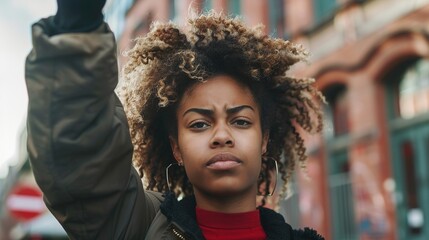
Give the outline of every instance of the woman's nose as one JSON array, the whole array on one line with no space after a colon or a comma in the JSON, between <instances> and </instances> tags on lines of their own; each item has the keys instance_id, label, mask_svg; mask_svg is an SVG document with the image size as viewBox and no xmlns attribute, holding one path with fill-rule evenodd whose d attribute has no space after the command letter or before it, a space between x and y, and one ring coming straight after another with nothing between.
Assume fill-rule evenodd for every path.
<instances>
[{"instance_id":1,"label":"woman's nose","mask_svg":"<svg viewBox=\"0 0 429 240\"><path fill-rule=\"evenodd\" d=\"M217 126L215 129L213 136L211 140L210 145L212 148L221 147L225 147L225 146L229 147L233 147L235 143L234 139L230 131L227 126L221 125L223 126Z\"/></svg>"}]
</instances>

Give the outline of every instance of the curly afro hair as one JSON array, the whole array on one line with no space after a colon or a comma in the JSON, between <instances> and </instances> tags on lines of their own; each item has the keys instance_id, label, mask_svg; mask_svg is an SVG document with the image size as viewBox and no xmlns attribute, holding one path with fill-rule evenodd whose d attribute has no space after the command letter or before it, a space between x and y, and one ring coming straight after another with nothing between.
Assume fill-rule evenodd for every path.
<instances>
[{"instance_id":1,"label":"curly afro hair","mask_svg":"<svg viewBox=\"0 0 429 240\"><path fill-rule=\"evenodd\" d=\"M119 91L128 118L134 150L133 161L141 176L145 176L148 190L168 191L165 170L171 163L176 163L170 145L169 136L177 137L176 109L187 89L197 83L203 82L214 76L222 74L230 75L249 88L261 110L261 122L263 131L270 134L265 156L276 159L284 184L280 194L285 195L287 183L297 163L304 163L306 159L306 151L303 139L297 127L311 133L320 132L322 128L322 113L319 107L319 102L324 100L323 95L312 86L313 79L301 79L290 77L287 73L292 65L306 58L308 54L301 46L282 39L276 39L263 34L260 28L247 28L239 19L226 17L219 14L211 13L189 20L186 33L172 23L153 23L150 32L144 37L136 39L136 45L127 53L129 60L122 72L122 86ZM189 195L194 192L183 168L176 167L170 169L170 176L171 189L177 194ZM262 161L262 170L258 182L261 195L268 195L271 181L274 175L270 173L273 169Z\"/></svg>"}]
</instances>

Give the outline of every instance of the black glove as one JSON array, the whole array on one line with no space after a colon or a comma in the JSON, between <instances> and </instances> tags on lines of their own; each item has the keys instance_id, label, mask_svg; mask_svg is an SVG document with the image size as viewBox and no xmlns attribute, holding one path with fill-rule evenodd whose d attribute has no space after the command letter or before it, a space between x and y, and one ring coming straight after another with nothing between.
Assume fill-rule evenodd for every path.
<instances>
[{"instance_id":1,"label":"black glove","mask_svg":"<svg viewBox=\"0 0 429 240\"><path fill-rule=\"evenodd\" d=\"M106 0L57 0L57 5L58 7L57 12L53 19L53 27L56 34L60 33L81 32L88 32L93 30L100 26L103 22L103 18L102 9L104 7Z\"/></svg>"}]
</instances>

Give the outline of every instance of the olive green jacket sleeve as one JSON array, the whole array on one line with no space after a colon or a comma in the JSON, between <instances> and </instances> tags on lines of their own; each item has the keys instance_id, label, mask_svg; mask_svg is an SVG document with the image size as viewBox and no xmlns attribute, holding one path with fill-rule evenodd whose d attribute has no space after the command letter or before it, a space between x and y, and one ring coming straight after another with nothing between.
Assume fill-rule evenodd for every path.
<instances>
[{"instance_id":1,"label":"olive green jacket sleeve","mask_svg":"<svg viewBox=\"0 0 429 240\"><path fill-rule=\"evenodd\" d=\"M26 81L29 97L28 120L28 148L31 164L36 180L43 192L46 205L64 227L71 239L143 239L157 210L156 204L152 200L154 195L150 192L144 192L140 178L131 163L133 148L130 139L126 117L120 102L114 92L118 77L115 40L106 23L92 33L75 33L50 36L48 20L44 19L32 26L33 48L26 60Z\"/></svg>"}]
</instances>

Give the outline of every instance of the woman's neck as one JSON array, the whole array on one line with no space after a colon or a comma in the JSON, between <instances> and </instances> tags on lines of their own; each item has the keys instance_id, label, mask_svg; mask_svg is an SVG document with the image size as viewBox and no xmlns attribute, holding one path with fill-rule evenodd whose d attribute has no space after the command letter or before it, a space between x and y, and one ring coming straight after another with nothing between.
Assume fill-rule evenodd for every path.
<instances>
[{"instance_id":1,"label":"woman's neck","mask_svg":"<svg viewBox=\"0 0 429 240\"><path fill-rule=\"evenodd\" d=\"M256 209L256 193L251 192L251 193L234 195L230 196L215 196L202 193L194 190L194 193L196 201L197 207L207 210L212 211L226 213L234 213L247 212L252 211Z\"/></svg>"}]
</instances>

